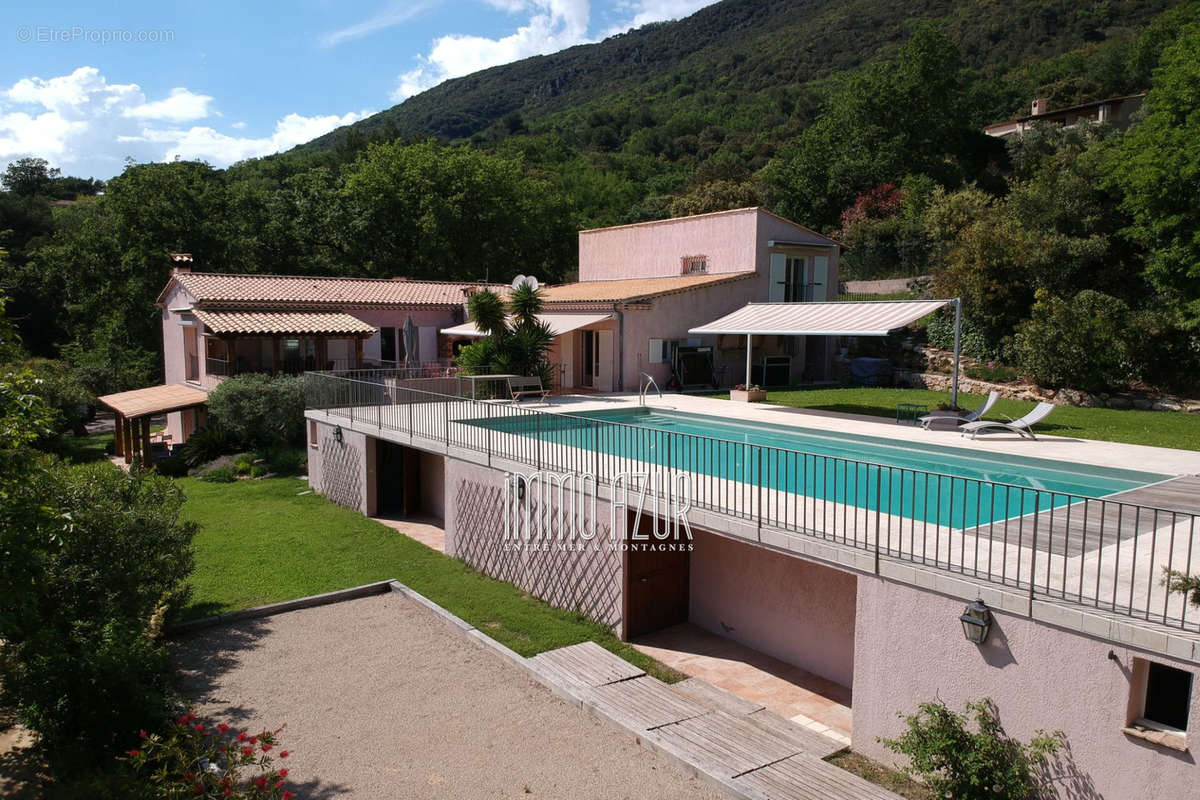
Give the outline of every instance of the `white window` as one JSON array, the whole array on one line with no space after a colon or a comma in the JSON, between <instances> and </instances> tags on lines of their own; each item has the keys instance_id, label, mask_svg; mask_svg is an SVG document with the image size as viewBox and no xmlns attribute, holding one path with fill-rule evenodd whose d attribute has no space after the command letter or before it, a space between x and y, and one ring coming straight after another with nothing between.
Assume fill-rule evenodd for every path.
<instances>
[{"instance_id":1,"label":"white window","mask_svg":"<svg viewBox=\"0 0 1200 800\"><path fill-rule=\"evenodd\" d=\"M1152 724L1162 729L1183 732L1188 729L1193 677L1190 672L1149 660L1135 659L1135 673L1140 673L1143 694L1139 722Z\"/></svg>"},{"instance_id":2,"label":"white window","mask_svg":"<svg viewBox=\"0 0 1200 800\"><path fill-rule=\"evenodd\" d=\"M783 253L771 253L770 258L769 282L769 302L787 302L820 301L828 299L827 288L829 280L829 257L824 255L810 257L790 255Z\"/></svg>"}]
</instances>

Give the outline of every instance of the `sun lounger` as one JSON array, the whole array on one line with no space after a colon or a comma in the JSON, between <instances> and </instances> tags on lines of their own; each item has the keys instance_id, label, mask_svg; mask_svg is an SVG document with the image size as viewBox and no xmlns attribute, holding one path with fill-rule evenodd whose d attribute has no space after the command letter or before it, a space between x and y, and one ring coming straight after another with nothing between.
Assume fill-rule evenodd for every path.
<instances>
[{"instance_id":1,"label":"sun lounger","mask_svg":"<svg viewBox=\"0 0 1200 800\"><path fill-rule=\"evenodd\" d=\"M956 424L961 425L973 422L981 418L993 407L999 396L998 391L991 391L982 406L959 418ZM943 415L927 415L919 418L920 425L928 431L932 422L936 420L940 421L948 418Z\"/></svg>"},{"instance_id":2,"label":"sun lounger","mask_svg":"<svg viewBox=\"0 0 1200 800\"><path fill-rule=\"evenodd\" d=\"M1054 404L1042 402L1038 404L1033 410L1020 418L1008 422L990 421L977 421L968 423L960 428L961 433L965 435L970 434L973 440L978 433L993 430L1006 430L1036 440L1032 430L1033 426L1047 417L1055 408Z\"/></svg>"}]
</instances>

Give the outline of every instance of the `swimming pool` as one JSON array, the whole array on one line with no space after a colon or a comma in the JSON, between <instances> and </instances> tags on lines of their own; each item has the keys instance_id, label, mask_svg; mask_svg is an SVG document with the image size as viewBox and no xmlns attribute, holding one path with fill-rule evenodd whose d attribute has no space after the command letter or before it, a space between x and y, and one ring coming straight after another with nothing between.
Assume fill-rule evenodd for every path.
<instances>
[{"instance_id":1,"label":"swimming pool","mask_svg":"<svg viewBox=\"0 0 1200 800\"><path fill-rule=\"evenodd\" d=\"M624 463L640 462L856 507L962 528L1062 506L1084 498L1099 498L1167 479L1168 475L993 453L964 448L756 422L645 407L567 415L523 415L462 422L557 444L598 451Z\"/></svg>"}]
</instances>

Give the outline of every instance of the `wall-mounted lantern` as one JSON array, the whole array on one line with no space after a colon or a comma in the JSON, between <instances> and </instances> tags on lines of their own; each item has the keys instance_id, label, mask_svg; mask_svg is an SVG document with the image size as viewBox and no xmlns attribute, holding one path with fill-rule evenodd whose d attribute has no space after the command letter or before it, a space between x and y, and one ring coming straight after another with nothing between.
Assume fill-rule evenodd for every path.
<instances>
[{"instance_id":1,"label":"wall-mounted lantern","mask_svg":"<svg viewBox=\"0 0 1200 800\"><path fill-rule=\"evenodd\" d=\"M344 436L342 428L340 425L334 427L332 435L334 441L338 444L342 444L344 440Z\"/></svg>"},{"instance_id":2,"label":"wall-mounted lantern","mask_svg":"<svg viewBox=\"0 0 1200 800\"><path fill-rule=\"evenodd\" d=\"M981 645L986 641L992 622L992 616L989 608L980 598L966 607L960 618L965 638L974 644Z\"/></svg>"}]
</instances>

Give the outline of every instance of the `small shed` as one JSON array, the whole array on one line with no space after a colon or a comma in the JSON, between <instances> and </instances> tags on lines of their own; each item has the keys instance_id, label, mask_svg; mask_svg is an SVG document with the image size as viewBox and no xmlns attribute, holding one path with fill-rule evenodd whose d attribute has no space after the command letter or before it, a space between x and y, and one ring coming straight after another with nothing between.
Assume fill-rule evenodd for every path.
<instances>
[{"instance_id":1,"label":"small shed","mask_svg":"<svg viewBox=\"0 0 1200 800\"><path fill-rule=\"evenodd\" d=\"M195 408L201 420L207 400L207 392L199 388L182 384L165 384L146 388L100 396L97 401L103 406L112 410L115 415L115 454L124 458L125 463L131 463L135 455L139 456L143 464L151 463L150 421L152 416Z\"/></svg>"}]
</instances>

